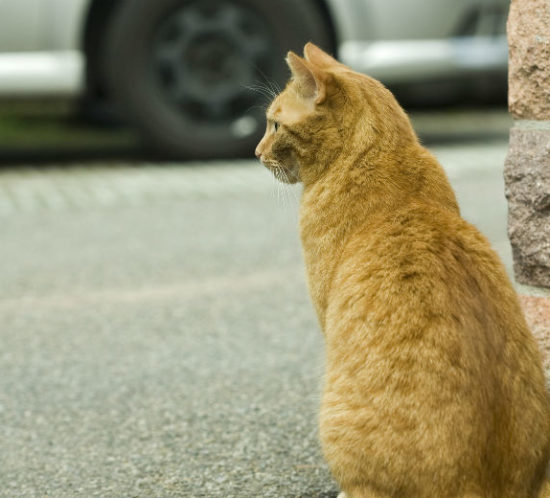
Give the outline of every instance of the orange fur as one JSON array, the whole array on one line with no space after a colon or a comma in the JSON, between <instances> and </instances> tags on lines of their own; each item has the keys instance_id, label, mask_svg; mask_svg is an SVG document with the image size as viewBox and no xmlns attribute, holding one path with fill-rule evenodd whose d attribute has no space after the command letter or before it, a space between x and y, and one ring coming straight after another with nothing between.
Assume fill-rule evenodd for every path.
<instances>
[{"instance_id":1,"label":"orange fur","mask_svg":"<svg viewBox=\"0 0 550 498\"><path fill-rule=\"evenodd\" d=\"M442 169L434 157L420 145L404 111L381 83L348 69L310 43L303 59L290 52L287 61L294 77L267 110L268 128L255 153L279 178L291 183L301 181L304 187L300 210L300 227L310 292L326 340L326 376L320 416L320 435L325 458L347 498L432 498L436 497L531 498L539 496L550 454L550 407L539 352L524 319L514 291L496 254L478 231L461 218L455 196Z\"/></svg>"}]
</instances>

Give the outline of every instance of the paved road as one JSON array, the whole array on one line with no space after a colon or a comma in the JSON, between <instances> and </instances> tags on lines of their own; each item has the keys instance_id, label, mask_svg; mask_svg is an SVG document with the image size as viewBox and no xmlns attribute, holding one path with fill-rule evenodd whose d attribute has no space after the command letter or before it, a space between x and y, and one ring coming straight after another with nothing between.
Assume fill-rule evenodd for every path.
<instances>
[{"instance_id":1,"label":"paved road","mask_svg":"<svg viewBox=\"0 0 550 498\"><path fill-rule=\"evenodd\" d=\"M111 164L7 168L0 170L0 259L0 496L49 497L97 496L108 497L333 497L337 491L321 459L317 446L316 412L322 375L322 342L307 295L298 240L296 207L299 190L275 185L269 174L254 162L243 162L182 165ZM506 260L510 260L505 233L505 206L501 173L507 143L501 140L483 144L440 146L435 148L458 192L464 215L485 231Z\"/></svg>"}]
</instances>

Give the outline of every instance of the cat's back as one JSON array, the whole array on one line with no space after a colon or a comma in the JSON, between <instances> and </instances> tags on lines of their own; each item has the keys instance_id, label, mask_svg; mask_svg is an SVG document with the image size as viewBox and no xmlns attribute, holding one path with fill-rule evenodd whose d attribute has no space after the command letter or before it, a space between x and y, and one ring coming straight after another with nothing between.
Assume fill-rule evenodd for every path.
<instances>
[{"instance_id":1,"label":"cat's back","mask_svg":"<svg viewBox=\"0 0 550 498\"><path fill-rule=\"evenodd\" d=\"M517 352L526 348L539 365L538 350L526 324L514 290L503 265L485 237L455 211L432 204L411 203L404 208L374 216L348 240L337 267L329 298L328 321L332 311L340 318L346 315L351 321L365 319L386 329L387 341L407 338L412 333L422 339L422 333L432 330L439 343L459 343L463 355L475 355L472 361L481 366L484 361L497 363L507 344L512 344Z\"/></svg>"},{"instance_id":2,"label":"cat's back","mask_svg":"<svg viewBox=\"0 0 550 498\"><path fill-rule=\"evenodd\" d=\"M455 212L432 205L411 204L405 208L373 217L349 239L340 259L331 288L325 331L327 344L327 382L324 401L324 420L327 426L346 425L346 420L363 429L355 437L371 448L383 447L385 453L406 455L395 459L395 476L403 472L415 453L426 451L459 475L469 475L474 482L501 478L507 470L524 466L532 475L523 478L536 481L548 459L550 411L538 349L526 325L514 291L498 258L482 235ZM419 459L418 480L431 478L436 469Z\"/></svg>"},{"instance_id":3,"label":"cat's back","mask_svg":"<svg viewBox=\"0 0 550 498\"><path fill-rule=\"evenodd\" d=\"M473 298L470 306L480 305L487 312L495 307L502 308L502 301L516 301L514 292L501 262L485 237L454 210L442 208L434 204L412 203L402 208L373 215L349 238L338 264L333 289L347 282L345 286L356 285L360 295L369 291L416 301L435 312L437 307L451 314L453 310L446 307L455 299ZM338 290L331 297L337 298Z\"/></svg>"}]
</instances>

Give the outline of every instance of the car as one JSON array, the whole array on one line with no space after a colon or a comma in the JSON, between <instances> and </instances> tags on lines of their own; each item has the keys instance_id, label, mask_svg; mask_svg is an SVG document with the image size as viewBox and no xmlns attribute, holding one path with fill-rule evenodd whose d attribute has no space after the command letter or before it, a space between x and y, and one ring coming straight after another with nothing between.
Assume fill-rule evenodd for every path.
<instances>
[{"instance_id":1,"label":"car","mask_svg":"<svg viewBox=\"0 0 550 498\"><path fill-rule=\"evenodd\" d=\"M300 52L306 41L312 41L337 57L355 70L371 75L392 88L407 85L428 89L431 81L480 81L493 78L503 82L507 68L507 48L505 32L508 0L425 0L421 2L406 0L0 0L0 98L44 96L78 97L84 109L98 109L105 105L137 129L151 149L174 158L219 158L250 154L264 127L263 107L268 99L281 88L288 76L283 56L289 49Z\"/></svg>"}]
</instances>

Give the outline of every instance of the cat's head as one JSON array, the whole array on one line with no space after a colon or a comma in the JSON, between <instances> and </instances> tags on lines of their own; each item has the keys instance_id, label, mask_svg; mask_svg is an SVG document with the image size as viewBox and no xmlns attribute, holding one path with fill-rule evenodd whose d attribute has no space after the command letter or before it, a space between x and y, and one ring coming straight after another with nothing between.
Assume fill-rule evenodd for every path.
<instances>
[{"instance_id":1,"label":"cat's head","mask_svg":"<svg viewBox=\"0 0 550 498\"><path fill-rule=\"evenodd\" d=\"M357 146L366 150L376 144L380 149L391 145L397 135L414 136L408 119L390 92L377 81L367 76L354 72L311 43L307 43L304 49L304 59L289 51L286 60L292 75L285 89L273 100L266 113L267 122L266 131L256 149L256 155L268 169L272 171L278 179L287 183L312 183L344 153L358 152Z\"/></svg>"}]
</instances>

